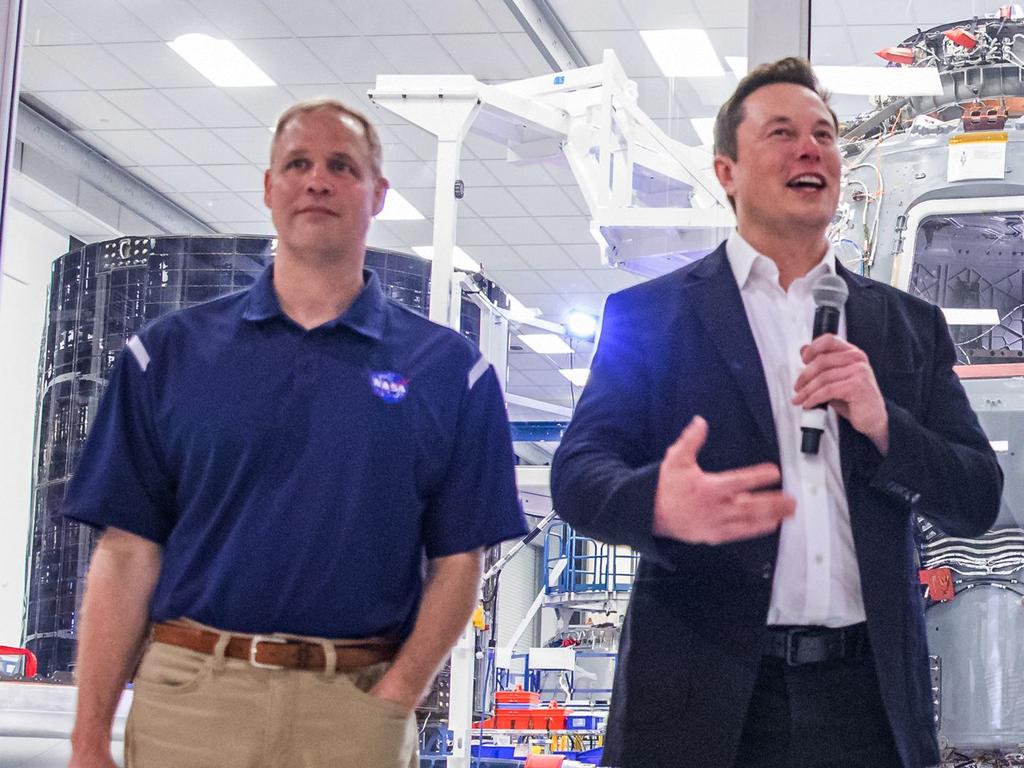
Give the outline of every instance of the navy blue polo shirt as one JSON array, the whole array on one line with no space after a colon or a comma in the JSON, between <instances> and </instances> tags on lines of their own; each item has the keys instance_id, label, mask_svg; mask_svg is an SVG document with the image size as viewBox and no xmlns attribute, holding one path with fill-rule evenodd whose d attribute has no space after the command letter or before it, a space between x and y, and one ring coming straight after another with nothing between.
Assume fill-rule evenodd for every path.
<instances>
[{"instance_id":1,"label":"navy blue polo shirt","mask_svg":"<svg viewBox=\"0 0 1024 768\"><path fill-rule=\"evenodd\" d=\"M477 349L457 333L429 321L384 297L376 274L366 271L366 286L345 314L308 332L283 314L274 292L271 266L251 289L163 317L132 338L116 362L62 510L66 516L94 526L120 528L163 545L163 564L150 611L154 621L185 617L228 630L257 633L278 632L345 638L383 635L403 638L411 631L422 590L423 560L489 546L527 531L516 491L509 426L498 379Z\"/></svg>"}]
</instances>

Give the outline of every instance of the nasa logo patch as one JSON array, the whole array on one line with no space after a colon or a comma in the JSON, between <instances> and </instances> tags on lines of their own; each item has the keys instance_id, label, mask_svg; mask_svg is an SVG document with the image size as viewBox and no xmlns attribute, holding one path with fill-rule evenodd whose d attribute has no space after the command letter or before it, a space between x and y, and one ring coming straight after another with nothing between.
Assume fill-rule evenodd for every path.
<instances>
[{"instance_id":1,"label":"nasa logo patch","mask_svg":"<svg viewBox=\"0 0 1024 768\"><path fill-rule=\"evenodd\" d=\"M389 371L370 372L370 384L374 395L389 403L397 403L404 399L408 392L408 380L397 373Z\"/></svg>"}]
</instances>

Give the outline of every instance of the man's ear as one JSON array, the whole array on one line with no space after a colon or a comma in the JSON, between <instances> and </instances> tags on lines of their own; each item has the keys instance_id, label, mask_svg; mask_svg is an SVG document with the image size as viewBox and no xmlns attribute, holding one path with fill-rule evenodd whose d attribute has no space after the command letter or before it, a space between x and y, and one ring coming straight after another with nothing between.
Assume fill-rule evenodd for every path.
<instances>
[{"instance_id":1,"label":"man's ear","mask_svg":"<svg viewBox=\"0 0 1024 768\"><path fill-rule=\"evenodd\" d=\"M375 182L373 215L376 216L382 211L385 201L386 193L389 188L389 181L380 175Z\"/></svg>"},{"instance_id":2,"label":"man's ear","mask_svg":"<svg viewBox=\"0 0 1024 768\"><path fill-rule=\"evenodd\" d=\"M270 198L271 188L272 185L270 169L266 169L264 175L264 203L268 209L272 209Z\"/></svg>"},{"instance_id":3,"label":"man's ear","mask_svg":"<svg viewBox=\"0 0 1024 768\"><path fill-rule=\"evenodd\" d=\"M734 196L734 189L735 183L734 176L735 160L725 155L720 154L715 156L714 161L714 171L719 182L728 195Z\"/></svg>"}]
</instances>

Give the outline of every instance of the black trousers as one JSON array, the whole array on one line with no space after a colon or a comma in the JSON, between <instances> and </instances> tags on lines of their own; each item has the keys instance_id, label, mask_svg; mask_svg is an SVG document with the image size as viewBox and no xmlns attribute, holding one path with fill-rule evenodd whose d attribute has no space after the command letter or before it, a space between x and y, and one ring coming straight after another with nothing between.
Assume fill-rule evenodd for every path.
<instances>
[{"instance_id":1,"label":"black trousers","mask_svg":"<svg viewBox=\"0 0 1024 768\"><path fill-rule=\"evenodd\" d=\"M788 667L783 660L764 657L747 716L735 768L902 768L880 695L878 680L870 653L866 657Z\"/></svg>"}]
</instances>

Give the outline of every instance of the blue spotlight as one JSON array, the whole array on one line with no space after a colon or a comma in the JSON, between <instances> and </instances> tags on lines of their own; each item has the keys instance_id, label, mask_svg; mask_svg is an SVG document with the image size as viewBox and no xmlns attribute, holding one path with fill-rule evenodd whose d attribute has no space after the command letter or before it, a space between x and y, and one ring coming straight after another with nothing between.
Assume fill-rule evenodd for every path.
<instances>
[{"instance_id":1,"label":"blue spotlight","mask_svg":"<svg viewBox=\"0 0 1024 768\"><path fill-rule=\"evenodd\" d=\"M567 334L571 337L581 340L594 340L598 326L598 318L591 314L577 310L571 310L567 318L565 326Z\"/></svg>"}]
</instances>

